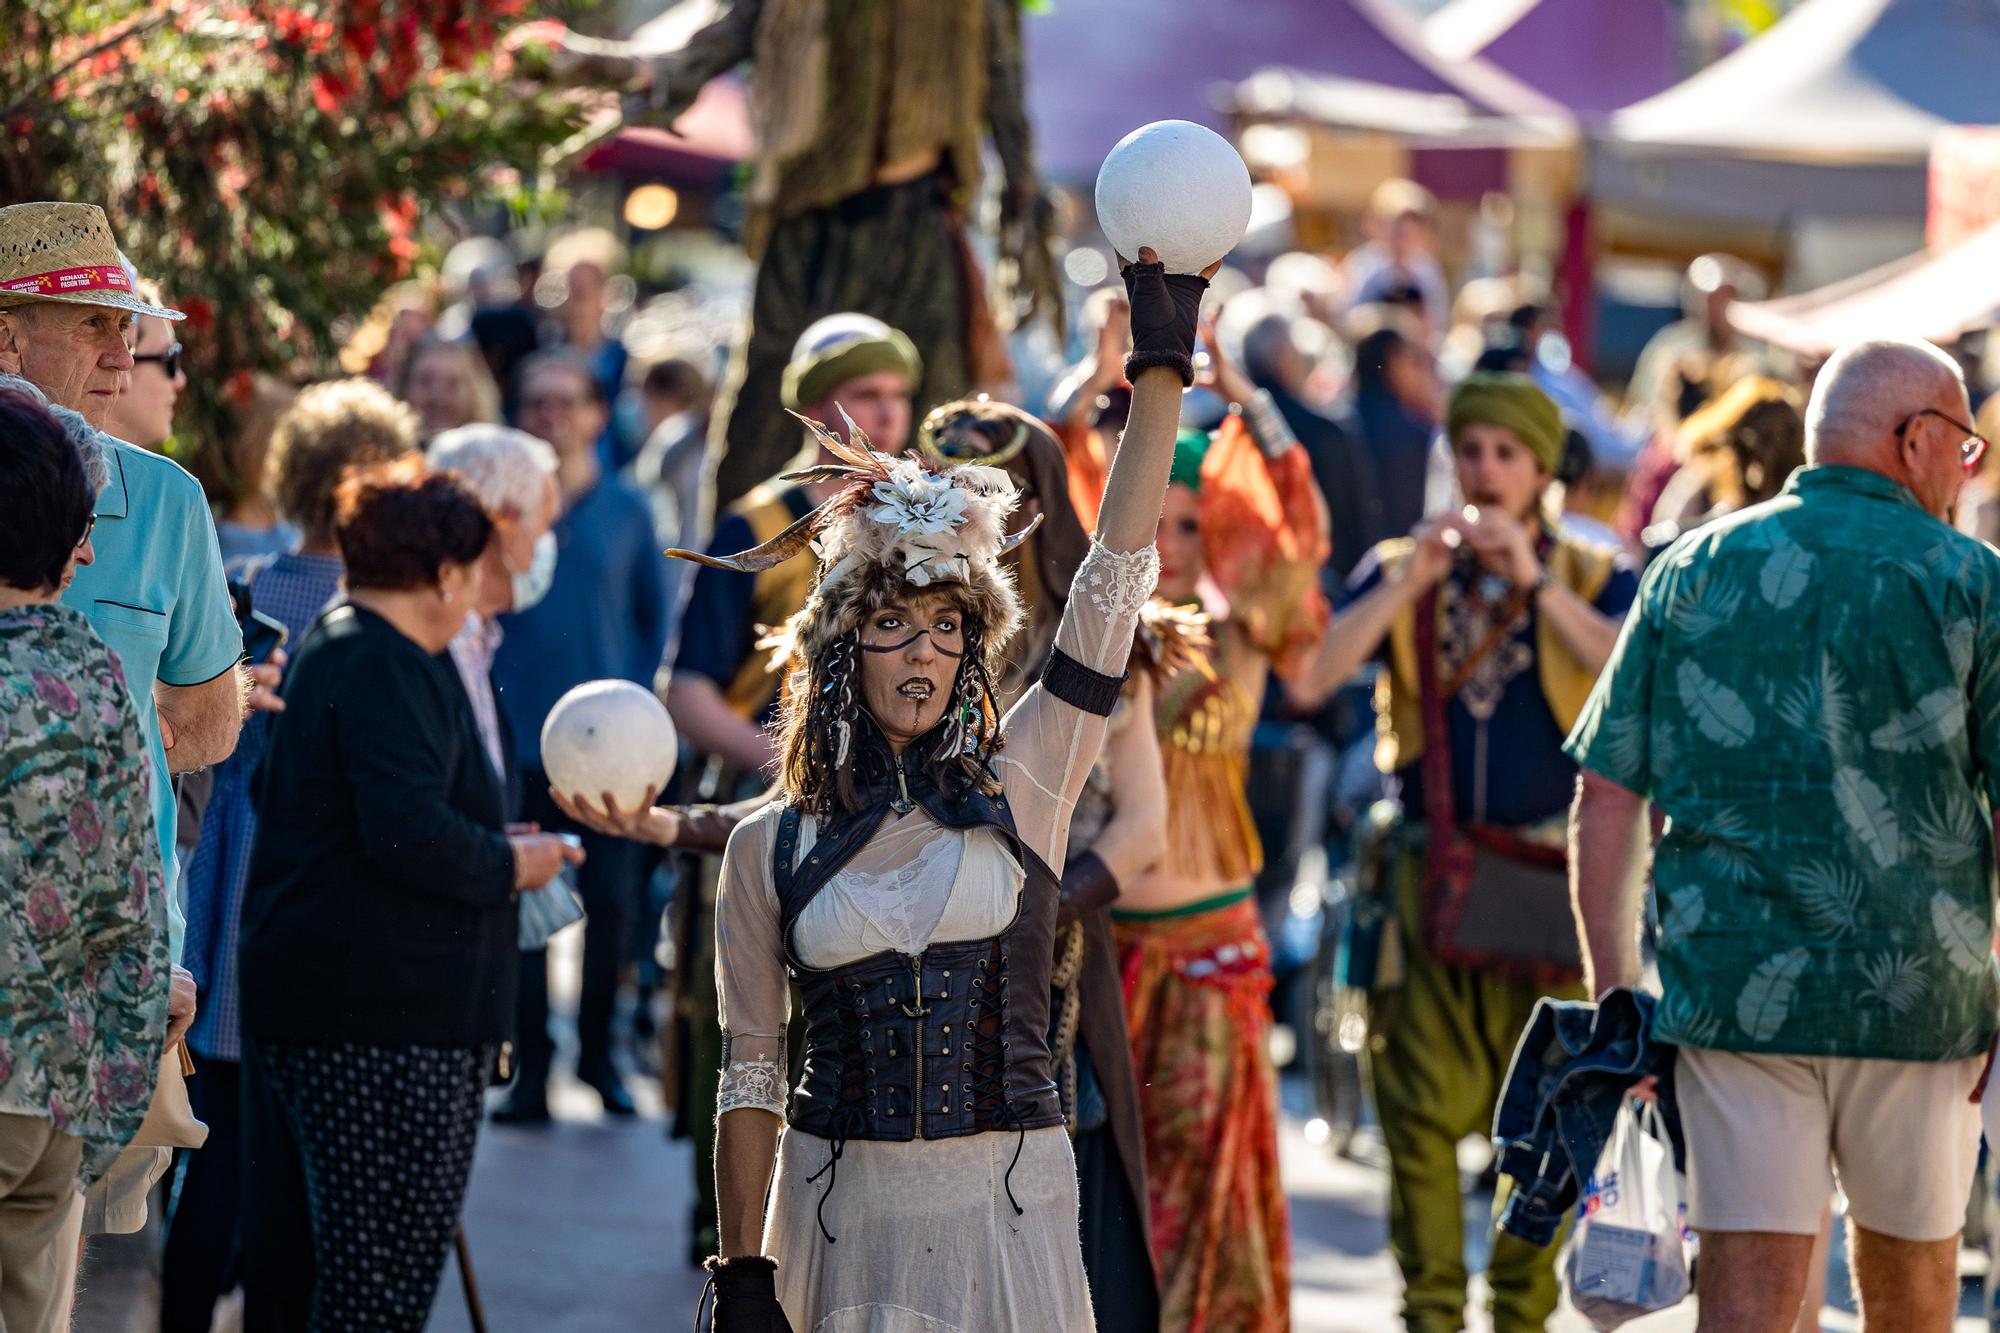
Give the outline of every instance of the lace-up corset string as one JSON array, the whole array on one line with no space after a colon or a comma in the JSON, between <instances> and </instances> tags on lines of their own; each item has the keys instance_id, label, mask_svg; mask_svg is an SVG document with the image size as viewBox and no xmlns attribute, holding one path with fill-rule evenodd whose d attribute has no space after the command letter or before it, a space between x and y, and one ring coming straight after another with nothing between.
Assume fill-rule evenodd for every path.
<instances>
[{"instance_id":1,"label":"lace-up corset string","mask_svg":"<svg viewBox=\"0 0 2000 1333\"><path fill-rule=\"evenodd\" d=\"M1007 990L1007 950L1004 943L999 951L999 968L991 968L992 958L978 959L977 972L970 984L970 1006L972 1017L965 1043L968 1057L961 1066L969 1097L966 1108L969 1113L987 1115L996 1130L1018 1134L1015 1152L1003 1180L1009 1203L1018 1217L1025 1212L1011 1191L1011 1177L1025 1146L1026 1123L1039 1105L1035 1099L1018 1106L1010 1100L1008 1089Z\"/></svg>"},{"instance_id":2,"label":"lace-up corset string","mask_svg":"<svg viewBox=\"0 0 2000 1333\"><path fill-rule=\"evenodd\" d=\"M830 1155L825 1165L805 1179L809 1186L825 1175L828 1179L815 1208L816 1222L829 1245L838 1239L829 1231L823 1211L837 1181L837 1168L847 1142L865 1130L867 1119L866 1101L872 1096L866 1079L875 1073L874 1067L865 1063L872 1032L867 1026L866 998L859 981L851 982L839 1008L839 1036L843 1059L843 1074L829 1140Z\"/></svg>"}]
</instances>

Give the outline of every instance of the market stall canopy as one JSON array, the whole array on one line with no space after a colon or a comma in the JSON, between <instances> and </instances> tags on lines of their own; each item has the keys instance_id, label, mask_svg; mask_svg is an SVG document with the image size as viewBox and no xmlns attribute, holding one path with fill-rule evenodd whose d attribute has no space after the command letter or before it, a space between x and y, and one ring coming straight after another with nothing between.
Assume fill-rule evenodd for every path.
<instances>
[{"instance_id":1,"label":"market stall canopy","mask_svg":"<svg viewBox=\"0 0 2000 1333\"><path fill-rule=\"evenodd\" d=\"M2000 123L2000 11L1997 0L1807 0L1765 34L1677 86L1613 115L1609 137L1630 150L1717 152L1745 157L1826 163L1917 163L1923 161L1938 130L1946 125Z\"/></svg>"},{"instance_id":2,"label":"market stall canopy","mask_svg":"<svg viewBox=\"0 0 2000 1333\"><path fill-rule=\"evenodd\" d=\"M1439 109L1422 97L1459 99L1463 116L1561 115L1561 108L1486 62L1448 60L1427 48L1419 22L1386 0L1232 0L1225 4L1160 5L1156 0L1052 0L1047 10L1023 15L1028 100L1040 167L1051 181L1090 181L1108 150L1131 129L1152 121L1177 117L1228 130L1222 108L1231 88L1259 71L1282 66L1300 76L1417 95L1418 101L1401 103L1435 117ZM1374 104L1371 116L1398 104L1394 97Z\"/></svg>"},{"instance_id":3,"label":"market stall canopy","mask_svg":"<svg viewBox=\"0 0 2000 1333\"><path fill-rule=\"evenodd\" d=\"M1239 117L1255 120L1298 120L1340 129L1371 130L1393 135L1412 148L1558 146L1575 141L1575 123L1563 108L1541 100L1525 104L1514 98L1515 112L1500 113L1463 92L1416 92L1347 77L1323 75L1289 67L1262 69L1237 85L1227 96L1227 104Z\"/></svg>"},{"instance_id":4,"label":"market stall canopy","mask_svg":"<svg viewBox=\"0 0 2000 1333\"><path fill-rule=\"evenodd\" d=\"M1767 301L1732 305L1728 318L1740 333L1807 355L1824 355L1843 343L1857 339L1893 336L1921 338L1942 344L2000 320L2000 223L1946 252L1924 252L1818 290Z\"/></svg>"},{"instance_id":5,"label":"market stall canopy","mask_svg":"<svg viewBox=\"0 0 2000 1333\"><path fill-rule=\"evenodd\" d=\"M1677 25L1670 0L1452 0L1425 21L1423 33L1432 50L1449 61L1482 59L1580 115L1596 117L1668 89L1676 78Z\"/></svg>"},{"instance_id":6,"label":"market stall canopy","mask_svg":"<svg viewBox=\"0 0 2000 1333\"><path fill-rule=\"evenodd\" d=\"M1591 192L1595 201L1641 218L1699 219L1776 230L1806 219L1920 220L1925 212L1925 157L1939 129L1955 123L2000 123L2000 0L1806 0L1767 33L1668 91L1613 114L1592 147Z\"/></svg>"}]
</instances>

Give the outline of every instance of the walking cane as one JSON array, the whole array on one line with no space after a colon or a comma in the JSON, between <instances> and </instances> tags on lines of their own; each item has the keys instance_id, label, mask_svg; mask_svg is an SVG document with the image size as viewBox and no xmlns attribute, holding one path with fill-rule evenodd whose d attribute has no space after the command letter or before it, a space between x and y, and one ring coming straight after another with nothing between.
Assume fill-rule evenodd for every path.
<instances>
[{"instance_id":1,"label":"walking cane","mask_svg":"<svg viewBox=\"0 0 2000 1333\"><path fill-rule=\"evenodd\" d=\"M487 1326L471 1257L468 1241L462 1218L455 1224L454 1244L471 1326L473 1333L487 1333Z\"/></svg>"}]
</instances>

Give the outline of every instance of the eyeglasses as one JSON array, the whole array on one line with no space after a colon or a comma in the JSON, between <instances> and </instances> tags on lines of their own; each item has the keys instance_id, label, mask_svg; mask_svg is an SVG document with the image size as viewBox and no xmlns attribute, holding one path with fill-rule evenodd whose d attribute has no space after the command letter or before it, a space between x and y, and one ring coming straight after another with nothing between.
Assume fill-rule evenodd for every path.
<instances>
[{"instance_id":1,"label":"eyeglasses","mask_svg":"<svg viewBox=\"0 0 2000 1333\"><path fill-rule=\"evenodd\" d=\"M83 534L76 541L74 549L81 550L90 540L97 516L93 513L88 517Z\"/></svg>"},{"instance_id":2,"label":"eyeglasses","mask_svg":"<svg viewBox=\"0 0 2000 1333\"><path fill-rule=\"evenodd\" d=\"M1976 469L1989 447L1989 441L1978 433L1975 428L1938 409L1925 408L1909 415L1898 425L1895 432L1898 438L1918 419L1925 416L1935 416L1957 430L1965 432L1967 437L1961 443L1961 465L1966 472Z\"/></svg>"},{"instance_id":3,"label":"eyeglasses","mask_svg":"<svg viewBox=\"0 0 2000 1333\"><path fill-rule=\"evenodd\" d=\"M151 363L159 363L167 379L173 379L179 374L181 357L184 349L177 341L169 350L163 353L140 355L135 354L133 358L134 364Z\"/></svg>"},{"instance_id":4,"label":"eyeglasses","mask_svg":"<svg viewBox=\"0 0 2000 1333\"><path fill-rule=\"evenodd\" d=\"M552 393L523 398L520 409L525 412L570 412L583 410L593 400L581 395Z\"/></svg>"}]
</instances>

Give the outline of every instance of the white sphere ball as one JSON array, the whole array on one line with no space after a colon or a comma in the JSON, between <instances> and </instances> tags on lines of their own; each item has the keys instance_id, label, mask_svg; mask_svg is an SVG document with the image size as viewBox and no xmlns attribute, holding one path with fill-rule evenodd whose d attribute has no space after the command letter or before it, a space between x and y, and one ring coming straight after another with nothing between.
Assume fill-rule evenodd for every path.
<instances>
[{"instance_id":1,"label":"white sphere ball","mask_svg":"<svg viewBox=\"0 0 2000 1333\"><path fill-rule=\"evenodd\" d=\"M1196 273L1225 256L1243 237L1252 212L1252 188L1248 170L1235 148L1221 136L1203 126L1179 119L1148 123L1126 136L1107 155L1096 180L1095 203L1100 227L1121 256L1134 261L1142 244L1156 250L1168 273Z\"/></svg>"},{"instance_id":2,"label":"white sphere ball","mask_svg":"<svg viewBox=\"0 0 2000 1333\"><path fill-rule=\"evenodd\" d=\"M548 714L541 732L542 762L552 786L566 795L586 797L594 807L608 791L623 809L632 810L644 799L648 787L664 787L677 762L677 733L665 707L651 691L625 680L598 680L579 685L562 696Z\"/></svg>"}]
</instances>

